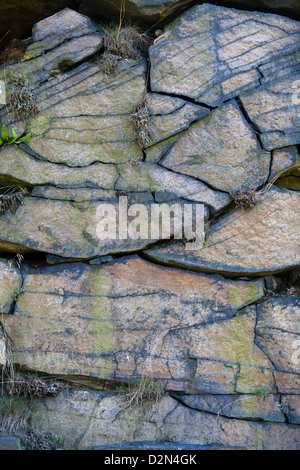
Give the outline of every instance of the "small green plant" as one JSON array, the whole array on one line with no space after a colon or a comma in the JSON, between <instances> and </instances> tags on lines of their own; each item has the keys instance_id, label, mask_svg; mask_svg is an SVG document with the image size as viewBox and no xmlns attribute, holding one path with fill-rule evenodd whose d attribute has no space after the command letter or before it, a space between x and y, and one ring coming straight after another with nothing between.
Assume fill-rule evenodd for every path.
<instances>
[{"instance_id":1,"label":"small green plant","mask_svg":"<svg viewBox=\"0 0 300 470\"><path fill-rule=\"evenodd\" d=\"M23 290L18 288L17 290L16 288L16 290L13 297L14 301L17 302L19 295L23 292L24 292Z\"/></svg>"},{"instance_id":2,"label":"small green plant","mask_svg":"<svg viewBox=\"0 0 300 470\"><path fill-rule=\"evenodd\" d=\"M29 85L28 80L25 76L17 73L12 73L10 79L9 93L8 95L9 107L12 114L15 114L21 118L36 114L37 110L37 101L35 96Z\"/></svg>"},{"instance_id":3,"label":"small green plant","mask_svg":"<svg viewBox=\"0 0 300 470\"><path fill-rule=\"evenodd\" d=\"M265 400L266 396L271 393L271 391L268 387L262 386L257 388L253 391L253 394L262 398Z\"/></svg>"},{"instance_id":4,"label":"small green plant","mask_svg":"<svg viewBox=\"0 0 300 470\"><path fill-rule=\"evenodd\" d=\"M26 141L30 138L31 134L31 132L28 133L24 135L18 136L17 135L13 127L12 130L12 137L9 137L8 134L5 124L3 124L1 128L0 146L5 145L15 144L19 144Z\"/></svg>"}]
</instances>

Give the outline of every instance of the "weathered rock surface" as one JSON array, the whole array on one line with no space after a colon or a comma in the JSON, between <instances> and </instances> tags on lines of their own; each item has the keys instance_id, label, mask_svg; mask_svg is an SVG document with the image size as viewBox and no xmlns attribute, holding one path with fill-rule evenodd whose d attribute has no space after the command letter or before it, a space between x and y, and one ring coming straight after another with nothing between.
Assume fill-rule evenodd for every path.
<instances>
[{"instance_id":1,"label":"weathered rock surface","mask_svg":"<svg viewBox=\"0 0 300 470\"><path fill-rule=\"evenodd\" d=\"M257 187L268 178L270 159L270 153L261 150L254 131L245 120L236 102L232 101L212 112L190 127L183 137L173 145L160 162L164 166L177 172L193 176L209 184L217 189L225 191L230 191L246 187Z\"/></svg>"},{"instance_id":2,"label":"weathered rock surface","mask_svg":"<svg viewBox=\"0 0 300 470\"><path fill-rule=\"evenodd\" d=\"M231 200L228 194L212 190L212 189L202 182L184 175L181 175L167 169L154 164L150 164L144 163L135 168L130 165L118 165L119 174L119 178L116 183L116 189L123 190L131 192L135 191L154 192L157 200L161 201L166 200L174 200L182 198L187 200L207 204L215 213L230 204Z\"/></svg>"},{"instance_id":3,"label":"weathered rock surface","mask_svg":"<svg viewBox=\"0 0 300 470\"><path fill-rule=\"evenodd\" d=\"M299 72L290 75L288 78L281 78L279 82L270 82L255 90L241 95L241 100L246 111L252 122L261 133L260 137L263 145L266 150L290 146L299 143L300 139L300 120L299 116L300 108L300 103L293 103L292 95L293 91L293 85L300 76Z\"/></svg>"},{"instance_id":4,"label":"weathered rock surface","mask_svg":"<svg viewBox=\"0 0 300 470\"><path fill-rule=\"evenodd\" d=\"M149 128L150 145L171 137L188 128L192 122L198 120L209 113L209 109L205 107L196 104L190 103L180 98L166 96L153 93L148 93L147 95L146 104L149 111L150 119L150 130Z\"/></svg>"},{"instance_id":5,"label":"weathered rock surface","mask_svg":"<svg viewBox=\"0 0 300 470\"><path fill-rule=\"evenodd\" d=\"M67 447L85 449L129 442L168 443L206 448L299 449L299 326L299 280L300 250L299 173L297 169L284 174L270 189L268 183L275 175L299 163L300 124L299 119L299 22L279 16L203 4L195 6L167 26L151 47L149 58L119 59L113 74L102 73L99 63L103 52L103 29L91 19L68 8L34 25L33 38L22 42L20 49L28 48L18 64L9 60L0 72L9 92L13 73L23 75L39 106L36 114L22 119L5 106L0 109L0 122L19 135L31 131L31 138L19 145L0 145L0 192L3 199L11 191L27 188L18 210L0 216L0 252L24 253L25 258L19 270L0 259L0 365L6 362L6 338L11 338L15 361L21 368L55 375L97 391L71 391L54 399L38 400L34 420L38 427L66 438ZM154 203L202 203L206 232L205 244L200 251L186 250L186 239L176 241L122 236L104 240L99 231L99 206L108 202L110 212L118 214L120 196L139 206L139 216ZM152 377L170 393L157 403L130 408L122 395L107 391L117 383L133 383L138 377ZM156 19L179 7L179 2L133 2L126 3L126 13ZM234 209L231 193L241 189L259 189L257 205L248 210ZM140 143L132 115L144 103L147 110L143 132L147 134L144 144ZM102 2L100 14L98 1L85 0L75 7L84 13L94 8L96 19L109 3L118 9L118 2ZM131 211L129 218L136 230L139 225ZM259 4L274 4L273 0L262 0Z\"/></svg>"},{"instance_id":6,"label":"weathered rock surface","mask_svg":"<svg viewBox=\"0 0 300 470\"><path fill-rule=\"evenodd\" d=\"M8 436L6 437L0 437L0 451L5 450L13 451L20 450L21 450L21 448L20 439L14 437L10 437Z\"/></svg>"},{"instance_id":7,"label":"weathered rock surface","mask_svg":"<svg viewBox=\"0 0 300 470\"><path fill-rule=\"evenodd\" d=\"M265 302L257 307L257 321L256 328L257 336L256 343L272 362L277 370L281 370L299 373L299 351L297 357L297 349L299 348L300 336L300 300L298 296L293 297L288 297L276 298L269 301Z\"/></svg>"},{"instance_id":8,"label":"weathered rock surface","mask_svg":"<svg viewBox=\"0 0 300 470\"><path fill-rule=\"evenodd\" d=\"M270 178L272 178L278 173L300 163L300 156L295 146L290 146L292 147L287 147L282 149L274 150L273 155Z\"/></svg>"},{"instance_id":9,"label":"weathered rock surface","mask_svg":"<svg viewBox=\"0 0 300 470\"><path fill-rule=\"evenodd\" d=\"M35 24L33 28L32 33L34 43L28 47L24 56L24 60L30 59L56 47L66 41L75 38L95 33L99 31L97 24L92 22L88 17L84 16L69 8L65 8L56 14L41 21Z\"/></svg>"},{"instance_id":10,"label":"weathered rock surface","mask_svg":"<svg viewBox=\"0 0 300 470\"><path fill-rule=\"evenodd\" d=\"M97 64L85 64L48 82L38 89L39 113L31 121L29 126L33 135L28 144L29 150L33 151L38 158L75 167L83 167L95 162L112 163L127 161L140 151L135 138L135 131L129 118L134 108L140 104L143 98L145 84L144 80L145 62L129 61L122 61L115 79L110 81L109 86L105 74L101 72ZM49 53L30 61L19 67L32 67L41 80L45 79L43 73L49 74L50 70L45 72L41 71L41 64L32 62L41 60L45 61ZM13 122L12 126L16 128L23 123ZM50 67L55 68L58 63L53 63ZM57 60L60 61L60 53Z\"/></svg>"},{"instance_id":11,"label":"weathered rock surface","mask_svg":"<svg viewBox=\"0 0 300 470\"><path fill-rule=\"evenodd\" d=\"M22 282L22 277L19 271L13 267L9 266L6 262L0 261L0 314L10 313L10 311L16 295L16 292L21 288Z\"/></svg>"},{"instance_id":12,"label":"weathered rock surface","mask_svg":"<svg viewBox=\"0 0 300 470\"><path fill-rule=\"evenodd\" d=\"M281 408L280 400L280 396L271 394L262 397L255 395L248 395L185 395L176 397L181 403L193 409L201 411L206 411L214 414L218 416L224 416L230 418L261 420L275 422L285 422L285 417ZM287 395L287 399L291 398ZM299 400L299 397L295 397Z\"/></svg>"},{"instance_id":13,"label":"weathered rock surface","mask_svg":"<svg viewBox=\"0 0 300 470\"><path fill-rule=\"evenodd\" d=\"M300 403L299 396L295 395L292 395L288 396L283 396L282 399L282 408L284 413L287 417L288 422L294 424L300 424Z\"/></svg>"},{"instance_id":14,"label":"weathered rock surface","mask_svg":"<svg viewBox=\"0 0 300 470\"><path fill-rule=\"evenodd\" d=\"M217 106L226 100L239 95L246 89L259 87L261 75L258 69L261 65L280 57L297 53L297 45L300 35L298 22L282 17L255 12L244 12L208 4L204 4L190 9L166 29L165 33L156 40L154 45L150 48L151 70L151 85L152 91L184 95L211 106Z\"/></svg>"},{"instance_id":15,"label":"weathered rock surface","mask_svg":"<svg viewBox=\"0 0 300 470\"><path fill-rule=\"evenodd\" d=\"M133 375L151 375L168 381L170 388L203 390L212 386L209 380L203 379L202 361L211 364L213 369L215 363L228 372L226 378L214 377L215 387L235 391L234 366L241 361L260 376L260 368L273 368L268 359L254 344L255 312L251 311L242 315L236 315L244 307L263 296L262 281L231 281L218 276L187 273L154 265L135 256L99 266L79 264L68 264L24 271L24 292L20 295L13 315L5 317L6 330L14 342L17 362L31 368L55 374L87 376L103 379L125 379ZM274 384L266 369L266 378Z\"/></svg>"},{"instance_id":16,"label":"weathered rock surface","mask_svg":"<svg viewBox=\"0 0 300 470\"><path fill-rule=\"evenodd\" d=\"M276 272L299 265L300 255L299 223L300 219L299 204L299 196L298 192L280 190L274 188L262 194L260 202L252 209L248 211L237 209L220 218L217 222L209 227L205 244L201 250L188 252L180 245L173 245L166 248L154 248L147 250L147 254L150 258L164 263L201 270L236 274L256 274L263 275Z\"/></svg>"},{"instance_id":17,"label":"weathered rock surface","mask_svg":"<svg viewBox=\"0 0 300 470\"><path fill-rule=\"evenodd\" d=\"M10 147L6 146L1 150L0 169L0 176L18 180L31 186L38 186L45 185L68 188L69 187L85 188L92 187L107 190L113 190L118 174L116 167L111 164L104 164L99 162L83 167L70 166L35 158L17 146Z\"/></svg>"},{"instance_id":18,"label":"weathered rock surface","mask_svg":"<svg viewBox=\"0 0 300 470\"><path fill-rule=\"evenodd\" d=\"M218 447L231 447L233 442L235 447L243 447L249 449L299 449L299 430L296 426L284 423L266 423L247 420L237 420L190 408L179 403L177 399L167 396L162 399L158 404L145 404L139 407L128 407L122 396L103 392L72 391L67 396L61 395L55 399L50 398L36 403L37 407L34 419L35 424L46 430L51 430L65 438L67 448L74 448L74 441L78 449L84 449L104 445L109 446L114 443L149 440L169 443L176 442L189 445L200 445Z\"/></svg>"},{"instance_id":19,"label":"weathered rock surface","mask_svg":"<svg viewBox=\"0 0 300 470\"><path fill-rule=\"evenodd\" d=\"M125 253L146 247L154 242L150 239L146 239L100 238L97 229L100 218L98 214L98 209L103 202L103 194L100 201L95 197L87 195L86 200L81 201L67 200L63 197L56 199L46 198L41 194L37 194L37 197L25 197L24 202L15 215L8 213L0 218L1 233L0 238L0 249L4 251L24 253L37 252L46 252L67 258L88 259L98 256L113 253ZM118 203L115 197L110 203L118 212Z\"/></svg>"}]
</instances>

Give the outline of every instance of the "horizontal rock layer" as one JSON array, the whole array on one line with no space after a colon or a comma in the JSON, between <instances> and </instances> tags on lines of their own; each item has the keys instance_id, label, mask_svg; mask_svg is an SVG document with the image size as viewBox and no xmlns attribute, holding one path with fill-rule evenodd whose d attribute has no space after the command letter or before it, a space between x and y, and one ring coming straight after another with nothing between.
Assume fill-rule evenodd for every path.
<instances>
[{"instance_id":1,"label":"horizontal rock layer","mask_svg":"<svg viewBox=\"0 0 300 470\"><path fill-rule=\"evenodd\" d=\"M299 265L300 257L299 247L300 243L298 226L300 218L299 207L299 196L297 192L274 189L262 193L258 203L253 209L246 211L242 209L238 209L225 215L209 226L207 230L205 243L201 250L195 250L187 252L181 244L176 244L163 248L153 248L145 252L153 260L172 265L185 266L197 270L202 270L210 272L216 271L235 275L250 274L257 274L261 275L275 273Z\"/></svg>"},{"instance_id":2,"label":"horizontal rock layer","mask_svg":"<svg viewBox=\"0 0 300 470\"><path fill-rule=\"evenodd\" d=\"M132 441L152 441L165 442L165 449L174 449L174 442L175 448L184 450L195 445L205 446L204 448L232 447L233 442L235 448L254 449L252 450L298 449L299 429L294 425L283 423L269 423L268 428L264 422L228 418L224 415L197 409L183 404L175 397L166 396L156 405L147 404L137 407L128 407L123 396L102 392L73 391L66 396L62 395L55 399L48 399L38 402L34 420L35 424L45 430L50 429L60 436L64 437L67 448L74 448L74 441L79 449L93 448L104 445L107 450L113 443L118 448L123 448L119 443L132 442L130 449L134 446ZM268 405L264 405L261 398L261 404L267 409ZM139 442L135 445L139 448Z\"/></svg>"}]
</instances>

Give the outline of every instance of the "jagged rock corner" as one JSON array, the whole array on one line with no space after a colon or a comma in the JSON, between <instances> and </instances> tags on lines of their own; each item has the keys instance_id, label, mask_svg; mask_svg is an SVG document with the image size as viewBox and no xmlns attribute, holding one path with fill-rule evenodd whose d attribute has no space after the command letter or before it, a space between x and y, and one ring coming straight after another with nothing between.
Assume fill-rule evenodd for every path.
<instances>
[{"instance_id":1,"label":"jagged rock corner","mask_svg":"<svg viewBox=\"0 0 300 470\"><path fill-rule=\"evenodd\" d=\"M5 104L1 104L0 121L19 136L31 131L30 139L18 144L0 146L0 194L5 187L25 187L19 206L0 214L0 365L6 367L12 352L16 370L60 379L70 385L55 396L35 398L32 426L60 437L65 449L122 448L188 448L299 449L300 435L300 298L300 175L299 171L300 119L300 42L299 1L236 1L236 8L206 3L190 7L189 2L128 2L128 16L151 27L160 19L164 28L144 56L119 59L111 76L98 65L104 48L104 33L96 13L99 1L78 2L61 2L41 3L34 16L28 8L22 25L15 21L16 43L8 47L4 39L0 77L9 92L16 77L21 76L38 104L35 114L21 117ZM184 242L146 239L101 240L96 232L98 204L108 203L117 208L120 195L127 195L128 201L150 207L152 203L172 202L204 204L206 238L202 249L187 251ZM164 395L157 400L132 406L118 389L139 377L151 378L164 387ZM144 102L149 112L149 135L141 149L131 115ZM253 190L257 198L255 206L247 209L233 205L232 193L242 190ZM118 1L103 3L103 18L118 11ZM35 22L30 39L23 40L29 25ZM4 1L0 8L9 15L13 14ZM8 445L20 447L19 441L9 441Z\"/></svg>"}]
</instances>

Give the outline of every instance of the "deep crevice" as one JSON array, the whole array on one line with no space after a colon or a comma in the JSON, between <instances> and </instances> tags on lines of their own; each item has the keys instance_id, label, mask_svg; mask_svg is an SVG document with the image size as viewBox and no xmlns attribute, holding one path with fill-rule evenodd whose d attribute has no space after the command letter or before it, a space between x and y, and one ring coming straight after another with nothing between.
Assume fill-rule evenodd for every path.
<instances>
[{"instance_id":1,"label":"deep crevice","mask_svg":"<svg viewBox=\"0 0 300 470\"><path fill-rule=\"evenodd\" d=\"M264 422L268 423L271 421L268 421L262 418L254 418L248 417L246 418L229 416L221 413L222 412L217 412L211 411L204 409L199 409L189 405L183 401L180 397L174 394L169 395L183 406L191 410L202 413L206 413L218 417L222 417L223 419L244 421L247 422ZM249 394L236 394L238 395L233 395L236 396L238 400L244 397L247 398L255 397L255 395ZM284 423L276 421L272 421L273 423L280 424L284 424ZM234 399L231 404L234 405L235 401ZM215 395L213 394L208 394L213 396ZM226 396L228 395L223 395Z\"/></svg>"},{"instance_id":2,"label":"deep crevice","mask_svg":"<svg viewBox=\"0 0 300 470\"><path fill-rule=\"evenodd\" d=\"M205 103L197 101L197 100L185 95L178 94L169 92L157 91L156 90L152 91L150 89L150 92L154 94L158 94L164 96L172 97L181 99L198 106L201 106L210 110L216 109L217 107L218 106L213 107Z\"/></svg>"},{"instance_id":3,"label":"deep crevice","mask_svg":"<svg viewBox=\"0 0 300 470\"><path fill-rule=\"evenodd\" d=\"M251 127L255 134L257 140L261 149L261 150L265 151L266 150L263 145L260 135L262 134L261 130L253 123L249 115L240 98L241 97L236 97L235 99L238 105L240 110L246 121Z\"/></svg>"}]
</instances>

